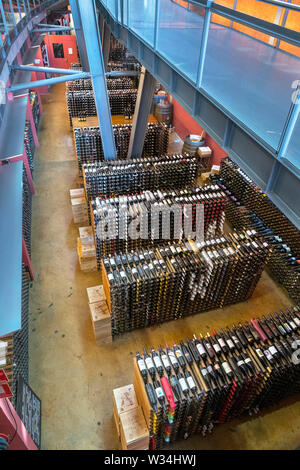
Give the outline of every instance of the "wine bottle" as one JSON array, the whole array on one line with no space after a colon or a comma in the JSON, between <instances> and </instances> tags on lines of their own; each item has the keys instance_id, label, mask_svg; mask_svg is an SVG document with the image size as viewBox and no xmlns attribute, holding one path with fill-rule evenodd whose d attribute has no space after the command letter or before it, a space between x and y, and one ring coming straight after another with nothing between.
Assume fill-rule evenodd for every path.
<instances>
[{"instance_id":1,"label":"wine bottle","mask_svg":"<svg viewBox=\"0 0 300 470\"><path fill-rule=\"evenodd\" d=\"M161 385L159 381L154 381L154 387L155 391L158 401L161 405L163 408L165 404L165 397L162 386Z\"/></svg>"},{"instance_id":2,"label":"wine bottle","mask_svg":"<svg viewBox=\"0 0 300 470\"><path fill-rule=\"evenodd\" d=\"M142 377L145 384L147 383L148 379L148 375L146 365L144 360L140 355L138 351L136 354L136 356L137 364Z\"/></svg>"},{"instance_id":3,"label":"wine bottle","mask_svg":"<svg viewBox=\"0 0 300 470\"><path fill-rule=\"evenodd\" d=\"M174 351L179 364L183 371L186 369L186 363L182 352L179 346L174 343L173 344L173 349Z\"/></svg>"},{"instance_id":4,"label":"wine bottle","mask_svg":"<svg viewBox=\"0 0 300 470\"><path fill-rule=\"evenodd\" d=\"M196 335L193 335L194 341L194 343L196 347L201 358L205 360L207 358L207 354L205 349L202 343L197 339Z\"/></svg>"},{"instance_id":5,"label":"wine bottle","mask_svg":"<svg viewBox=\"0 0 300 470\"><path fill-rule=\"evenodd\" d=\"M159 376L160 377L162 377L164 371L162 363L160 358L158 354L154 349L152 346L151 352L152 358Z\"/></svg>"},{"instance_id":6,"label":"wine bottle","mask_svg":"<svg viewBox=\"0 0 300 470\"><path fill-rule=\"evenodd\" d=\"M174 352L173 349L168 347L168 345L166 345L166 348L167 354L170 360L172 366L175 373L176 374L178 373L179 369L179 364L177 360Z\"/></svg>"},{"instance_id":7,"label":"wine bottle","mask_svg":"<svg viewBox=\"0 0 300 470\"><path fill-rule=\"evenodd\" d=\"M147 352L145 348L144 351L144 358L146 366L151 377L153 380L155 377L155 369L154 364L151 357Z\"/></svg>"},{"instance_id":8,"label":"wine bottle","mask_svg":"<svg viewBox=\"0 0 300 470\"><path fill-rule=\"evenodd\" d=\"M159 347L159 352L161 360L164 366L166 372L169 377L172 371L171 365L168 358L167 353L166 355L164 351L161 346L160 344Z\"/></svg>"},{"instance_id":9,"label":"wine bottle","mask_svg":"<svg viewBox=\"0 0 300 470\"><path fill-rule=\"evenodd\" d=\"M189 388L195 397L196 395L197 397L197 387L191 373L189 371L185 371L185 377L188 384Z\"/></svg>"}]
</instances>

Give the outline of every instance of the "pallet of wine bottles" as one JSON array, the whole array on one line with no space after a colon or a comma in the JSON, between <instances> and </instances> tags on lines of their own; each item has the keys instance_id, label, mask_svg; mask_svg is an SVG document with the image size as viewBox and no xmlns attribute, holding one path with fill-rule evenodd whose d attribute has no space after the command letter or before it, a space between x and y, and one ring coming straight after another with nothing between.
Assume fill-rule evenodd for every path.
<instances>
[{"instance_id":1,"label":"pallet of wine bottles","mask_svg":"<svg viewBox=\"0 0 300 470\"><path fill-rule=\"evenodd\" d=\"M22 219L23 217L22 224L22 231L24 239L29 255L31 255L31 231L32 209L32 195L30 187L28 182L27 175L25 168L23 168L23 210Z\"/></svg>"},{"instance_id":2,"label":"pallet of wine bottles","mask_svg":"<svg viewBox=\"0 0 300 470\"><path fill-rule=\"evenodd\" d=\"M260 278L270 252L268 244L260 239L254 230L243 233L236 233L203 242L190 242L167 243L151 249L143 249L132 252L123 253L105 258L101 262L103 284L108 304L111 311L112 329L113 336L136 329L150 326L243 301L250 298Z\"/></svg>"},{"instance_id":3,"label":"pallet of wine bottles","mask_svg":"<svg viewBox=\"0 0 300 470\"><path fill-rule=\"evenodd\" d=\"M191 156L173 155L164 155L157 157L153 157L130 160L123 160L99 162L91 164L83 164L83 172L84 184L88 202L97 197L131 193L137 193L144 190L165 189L174 189L183 188L194 183L197 173L197 159Z\"/></svg>"},{"instance_id":4,"label":"pallet of wine bottles","mask_svg":"<svg viewBox=\"0 0 300 470\"><path fill-rule=\"evenodd\" d=\"M75 90L71 91L67 91L66 94L67 104L70 122L72 122L72 118L77 117L84 117L97 115L96 105L93 90ZM108 93L111 111L111 115L122 115L126 113L129 106L132 113L133 114L137 96L137 89L124 89L120 90L116 89L110 89Z\"/></svg>"},{"instance_id":5,"label":"pallet of wine bottles","mask_svg":"<svg viewBox=\"0 0 300 470\"><path fill-rule=\"evenodd\" d=\"M109 78L107 80L107 90L125 90L136 89L136 82L135 78L123 76L125 77ZM93 90L93 87L91 77L86 79L80 79L71 81L66 83L66 92L72 91L76 91Z\"/></svg>"},{"instance_id":6,"label":"pallet of wine bottles","mask_svg":"<svg viewBox=\"0 0 300 470\"><path fill-rule=\"evenodd\" d=\"M300 256L300 232L292 223L272 202L263 191L259 189L251 179L230 159L222 159L220 175L225 184L246 207L252 211L272 230L281 237L284 242L290 246L297 256Z\"/></svg>"},{"instance_id":7,"label":"pallet of wine bottles","mask_svg":"<svg viewBox=\"0 0 300 470\"><path fill-rule=\"evenodd\" d=\"M98 267L100 267L101 258L117 253L130 251L148 247L154 247L166 240L179 240L189 238L186 234L190 229L195 233L198 227L199 237L202 229L204 238L211 238L223 234L223 229L225 218L224 208L227 198L217 185L205 185L207 186L168 191L144 191L138 194L117 196L106 198L97 198L91 201L92 223L96 242ZM185 232L185 218L188 205L190 209L191 222L187 219L190 225ZM138 236L131 236L130 225L136 226L140 224ZM199 213L196 208L199 204L203 205L203 213Z\"/></svg>"},{"instance_id":8,"label":"pallet of wine bottles","mask_svg":"<svg viewBox=\"0 0 300 470\"><path fill-rule=\"evenodd\" d=\"M229 327L203 335L198 332L192 337L172 344L168 344L137 354L134 360L134 386L138 401L143 410L150 435L150 450L160 449L177 440L186 439L195 434L208 435L216 425L244 416L255 414L269 406L280 403L282 399L300 392L300 361L296 351L299 347L300 335L300 315L298 307L292 307L284 311L259 318L252 318L250 322Z\"/></svg>"},{"instance_id":9,"label":"pallet of wine bottles","mask_svg":"<svg viewBox=\"0 0 300 470\"><path fill-rule=\"evenodd\" d=\"M122 61L109 61L107 68L107 72L116 71L136 71L140 72L141 70L141 65L137 62L135 58L128 57L128 58Z\"/></svg>"},{"instance_id":10,"label":"pallet of wine bottles","mask_svg":"<svg viewBox=\"0 0 300 470\"><path fill-rule=\"evenodd\" d=\"M33 173L34 167L34 159L35 145L30 122L26 120L25 124L24 137L24 142L26 153L28 160L31 172Z\"/></svg>"},{"instance_id":11,"label":"pallet of wine bottles","mask_svg":"<svg viewBox=\"0 0 300 470\"><path fill-rule=\"evenodd\" d=\"M78 163L80 172L82 164L100 162L104 160L104 155L100 130L99 127L85 127L83 128L74 128L74 136ZM169 133L167 128L164 124L158 123L149 123L146 134L143 152L143 155L156 156L162 155L168 153ZM127 158L128 151L132 126L130 123L125 125L114 125L113 129L118 159L122 160Z\"/></svg>"},{"instance_id":12,"label":"pallet of wine bottles","mask_svg":"<svg viewBox=\"0 0 300 470\"><path fill-rule=\"evenodd\" d=\"M289 295L296 303L300 303L300 258L291 248L288 244L284 243L283 239L264 223L263 220L245 206L243 206L233 193L227 187L223 180L216 177L215 181L228 197L226 204L226 217L235 230L256 229L272 247L272 253L268 262L267 267L272 277L278 281L287 291Z\"/></svg>"}]
</instances>

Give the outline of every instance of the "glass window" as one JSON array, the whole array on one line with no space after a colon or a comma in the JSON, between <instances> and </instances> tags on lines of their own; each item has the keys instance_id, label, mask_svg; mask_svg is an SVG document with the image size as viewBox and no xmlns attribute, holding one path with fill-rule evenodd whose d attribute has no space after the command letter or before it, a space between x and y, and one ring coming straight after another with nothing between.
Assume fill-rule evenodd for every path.
<instances>
[{"instance_id":1,"label":"glass window","mask_svg":"<svg viewBox=\"0 0 300 470\"><path fill-rule=\"evenodd\" d=\"M60 59L64 58L64 53L63 44L59 43L54 43L53 46L54 57Z\"/></svg>"}]
</instances>

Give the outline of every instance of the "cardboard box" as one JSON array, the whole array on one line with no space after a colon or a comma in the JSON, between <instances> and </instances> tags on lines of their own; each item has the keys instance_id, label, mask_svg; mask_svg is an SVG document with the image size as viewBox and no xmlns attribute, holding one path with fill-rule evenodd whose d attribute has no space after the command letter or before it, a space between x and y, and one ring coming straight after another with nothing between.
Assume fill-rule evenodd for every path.
<instances>
[{"instance_id":1,"label":"cardboard box","mask_svg":"<svg viewBox=\"0 0 300 470\"><path fill-rule=\"evenodd\" d=\"M90 313L96 342L99 345L113 342L112 341L111 326L111 317L107 305L105 301L102 301L89 304Z\"/></svg>"},{"instance_id":2,"label":"cardboard box","mask_svg":"<svg viewBox=\"0 0 300 470\"><path fill-rule=\"evenodd\" d=\"M207 183L209 179L211 173L209 172L207 173L202 173L201 176L201 180L203 183Z\"/></svg>"},{"instance_id":3,"label":"cardboard box","mask_svg":"<svg viewBox=\"0 0 300 470\"><path fill-rule=\"evenodd\" d=\"M83 256L81 243L80 238L77 238L77 251L80 267L82 271L87 272L92 272L97 271L97 261L96 256Z\"/></svg>"},{"instance_id":4,"label":"cardboard box","mask_svg":"<svg viewBox=\"0 0 300 470\"><path fill-rule=\"evenodd\" d=\"M212 151L210 147L198 147L197 152L197 154L201 157L208 157L212 155Z\"/></svg>"}]
</instances>

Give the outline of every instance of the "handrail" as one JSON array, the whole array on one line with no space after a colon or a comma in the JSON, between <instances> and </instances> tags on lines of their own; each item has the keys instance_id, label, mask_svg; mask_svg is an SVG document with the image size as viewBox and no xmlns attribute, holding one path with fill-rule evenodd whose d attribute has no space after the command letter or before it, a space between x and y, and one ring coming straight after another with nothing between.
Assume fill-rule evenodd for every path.
<instances>
[{"instance_id":1,"label":"handrail","mask_svg":"<svg viewBox=\"0 0 300 470\"><path fill-rule=\"evenodd\" d=\"M300 5L289 3L285 1L281 0L256 0L262 3L272 4L273 5L295 11L300 12ZM201 6L205 8L207 8L207 4L206 6L207 1L205 0L184 0L188 3L196 4ZM221 5L215 2L214 2L214 5ZM232 9L235 10L235 8Z\"/></svg>"}]
</instances>

